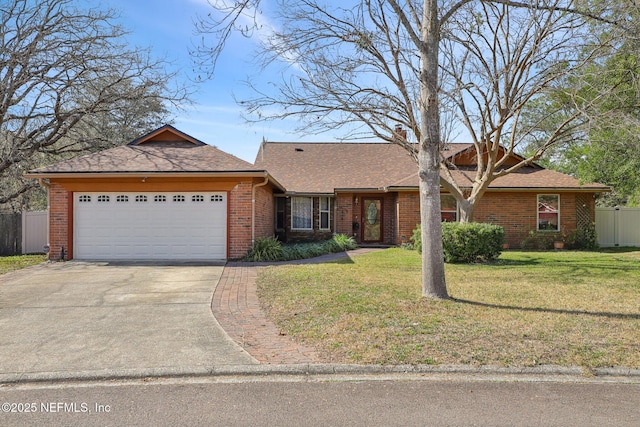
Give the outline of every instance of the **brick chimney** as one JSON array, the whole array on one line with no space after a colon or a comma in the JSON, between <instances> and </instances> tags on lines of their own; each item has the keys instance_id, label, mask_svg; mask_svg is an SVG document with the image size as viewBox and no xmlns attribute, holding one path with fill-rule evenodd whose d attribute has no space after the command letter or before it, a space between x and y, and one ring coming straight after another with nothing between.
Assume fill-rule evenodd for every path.
<instances>
[{"instance_id":1,"label":"brick chimney","mask_svg":"<svg viewBox=\"0 0 640 427\"><path fill-rule=\"evenodd\" d=\"M407 135L407 130L402 128L404 127L400 124L396 124L395 128L394 129L392 137L393 141L406 141Z\"/></svg>"}]
</instances>

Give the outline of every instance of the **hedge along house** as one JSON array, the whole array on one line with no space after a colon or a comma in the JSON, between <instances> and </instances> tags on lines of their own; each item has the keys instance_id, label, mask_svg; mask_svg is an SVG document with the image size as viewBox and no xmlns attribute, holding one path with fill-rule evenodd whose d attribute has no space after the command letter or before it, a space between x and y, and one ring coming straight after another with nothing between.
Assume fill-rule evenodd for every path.
<instances>
[{"instance_id":1,"label":"hedge along house","mask_svg":"<svg viewBox=\"0 0 640 427\"><path fill-rule=\"evenodd\" d=\"M75 158L31 171L27 176L38 180L49 189L49 259L61 258L95 260L212 260L242 257L250 247L254 239L273 235L274 194L285 189L264 170L196 139L167 125L123 146Z\"/></svg>"},{"instance_id":2,"label":"hedge along house","mask_svg":"<svg viewBox=\"0 0 640 427\"><path fill-rule=\"evenodd\" d=\"M325 239L335 233L351 234L360 244L395 245L408 242L420 220L419 186L416 161L398 144L382 143L266 143L261 144L255 163L258 168L268 170L287 191L275 195L275 233L282 241L291 242ZM475 209L474 221L491 223L504 226L507 241L515 248L532 231L562 233L591 225L595 219L595 198L600 192L608 191L608 187L598 184L583 185L573 177L534 164L493 181ZM468 176L477 168L474 144L449 144L442 154L450 165L454 178L462 188L470 188ZM441 195L442 221L457 221L460 213L456 199L443 191ZM514 155L510 165L519 162L520 158Z\"/></svg>"}]
</instances>

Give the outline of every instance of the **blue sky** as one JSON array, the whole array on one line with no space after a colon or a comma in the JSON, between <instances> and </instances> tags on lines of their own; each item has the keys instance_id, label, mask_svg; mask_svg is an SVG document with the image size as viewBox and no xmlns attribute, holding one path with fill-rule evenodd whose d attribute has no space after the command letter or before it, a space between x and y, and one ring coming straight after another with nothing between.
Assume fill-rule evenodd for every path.
<instances>
[{"instance_id":1,"label":"blue sky","mask_svg":"<svg viewBox=\"0 0 640 427\"><path fill-rule=\"evenodd\" d=\"M253 162L263 137L269 141L334 141L340 135L318 135L304 138L292 132L295 124L290 122L247 124L241 115L242 110L233 98L246 99L251 94L242 82L258 71L251 62L255 42L238 36L229 43L218 65L214 79L197 85L193 99L195 103L185 111L179 111L174 126L192 136L248 161ZM204 15L214 10L204 0L95 0L102 7L110 7L119 11L121 16L120 22L130 33L129 40L132 45L151 48L155 55L167 57L181 67L183 71L193 76L188 48L201 37L194 34L194 20L197 14Z\"/></svg>"}]
</instances>

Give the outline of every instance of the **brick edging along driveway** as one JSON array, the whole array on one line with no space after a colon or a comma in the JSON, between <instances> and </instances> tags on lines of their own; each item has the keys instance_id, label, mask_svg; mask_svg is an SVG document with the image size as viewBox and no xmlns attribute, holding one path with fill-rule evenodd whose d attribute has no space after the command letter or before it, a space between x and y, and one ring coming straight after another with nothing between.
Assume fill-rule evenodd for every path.
<instances>
[{"instance_id":1,"label":"brick edging along driveway","mask_svg":"<svg viewBox=\"0 0 640 427\"><path fill-rule=\"evenodd\" d=\"M213 295L212 310L215 318L231 338L262 364L287 364L310 363L318 362L319 358L314 349L295 343L291 338L282 335L278 329L266 316L260 307L256 292L256 280L258 267L252 264L237 262L232 262L227 264Z\"/></svg>"}]
</instances>

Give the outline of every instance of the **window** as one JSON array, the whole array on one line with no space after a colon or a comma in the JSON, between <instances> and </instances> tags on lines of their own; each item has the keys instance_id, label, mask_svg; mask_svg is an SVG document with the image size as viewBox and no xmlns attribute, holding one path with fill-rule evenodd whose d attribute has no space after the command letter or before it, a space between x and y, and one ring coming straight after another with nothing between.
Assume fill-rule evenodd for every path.
<instances>
[{"instance_id":1,"label":"window","mask_svg":"<svg viewBox=\"0 0 640 427\"><path fill-rule=\"evenodd\" d=\"M97 199L98 202L109 202L110 200L110 196L106 195L99 195Z\"/></svg>"},{"instance_id":2,"label":"window","mask_svg":"<svg viewBox=\"0 0 640 427\"><path fill-rule=\"evenodd\" d=\"M324 230L330 230L330 197L319 197L319 229Z\"/></svg>"},{"instance_id":3,"label":"window","mask_svg":"<svg viewBox=\"0 0 640 427\"><path fill-rule=\"evenodd\" d=\"M211 202L222 202L223 200L223 196L221 195L212 195L211 198Z\"/></svg>"},{"instance_id":4,"label":"window","mask_svg":"<svg viewBox=\"0 0 640 427\"><path fill-rule=\"evenodd\" d=\"M192 202L204 202L204 196L202 195L193 195L191 199Z\"/></svg>"},{"instance_id":5,"label":"window","mask_svg":"<svg viewBox=\"0 0 640 427\"><path fill-rule=\"evenodd\" d=\"M313 204L313 199L309 197L293 197L291 200L292 229L297 230L312 230Z\"/></svg>"},{"instance_id":6,"label":"window","mask_svg":"<svg viewBox=\"0 0 640 427\"><path fill-rule=\"evenodd\" d=\"M148 199L146 195L137 195L135 198L135 202L147 202Z\"/></svg>"},{"instance_id":7,"label":"window","mask_svg":"<svg viewBox=\"0 0 640 427\"><path fill-rule=\"evenodd\" d=\"M166 196L164 195L155 195L154 198L154 202L166 202Z\"/></svg>"},{"instance_id":8,"label":"window","mask_svg":"<svg viewBox=\"0 0 640 427\"><path fill-rule=\"evenodd\" d=\"M278 197L275 199L276 207L276 230L285 230L285 220L286 200L284 197Z\"/></svg>"},{"instance_id":9,"label":"window","mask_svg":"<svg viewBox=\"0 0 640 427\"><path fill-rule=\"evenodd\" d=\"M127 195L118 195L116 198L116 202L128 202L129 199Z\"/></svg>"},{"instance_id":10,"label":"window","mask_svg":"<svg viewBox=\"0 0 640 427\"><path fill-rule=\"evenodd\" d=\"M183 195L174 195L172 199L174 203L175 202L185 202L185 196Z\"/></svg>"},{"instance_id":11,"label":"window","mask_svg":"<svg viewBox=\"0 0 640 427\"><path fill-rule=\"evenodd\" d=\"M79 202L91 202L91 196L89 195L83 195L79 196Z\"/></svg>"},{"instance_id":12,"label":"window","mask_svg":"<svg viewBox=\"0 0 640 427\"><path fill-rule=\"evenodd\" d=\"M538 195L538 206L537 210L538 224L538 231L560 231L560 199L559 195Z\"/></svg>"},{"instance_id":13,"label":"window","mask_svg":"<svg viewBox=\"0 0 640 427\"><path fill-rule=\"evenodd\" d=\"M456 222L458 219L458 210L457 201L453 195L449 194L441 194L440 198L441 204L441 222Z\"/></svg>"}]
</instances>

